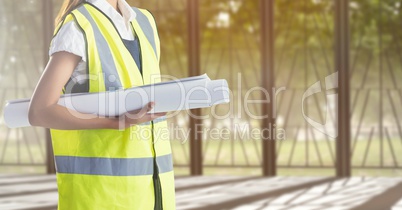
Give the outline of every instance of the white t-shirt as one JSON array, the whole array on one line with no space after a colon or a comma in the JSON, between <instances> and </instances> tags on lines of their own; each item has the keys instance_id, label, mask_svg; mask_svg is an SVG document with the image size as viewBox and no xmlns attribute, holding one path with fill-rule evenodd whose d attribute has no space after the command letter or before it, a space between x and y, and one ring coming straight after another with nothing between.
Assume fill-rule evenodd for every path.
<instances>
[{"instance_id":1,"label":"white t-shirt","mask_svg":"<svg viewBox=\"0 0 402 210\"><path fill-rule=\"evenodd\" d=\"M63 51L69 52L76 55L81 57L82 59L76 67L72 75L72 79L81 84L86 81L80 77L86 77L86 60L87 62L86 53L86 49L85 40L83 35L74 21L70 21L62 26L56 35L52 40L49 50L49 56L56 52ZM121 15L105 0L85 0L90 3L91 3L98 8L104 13L112 20L123 39L134 40L134 33L131 28L130 23L136 17L136 13L132 9L130 5L124 0L118 0L118 7L123 15Z\"/></svg>"}]
</instances>

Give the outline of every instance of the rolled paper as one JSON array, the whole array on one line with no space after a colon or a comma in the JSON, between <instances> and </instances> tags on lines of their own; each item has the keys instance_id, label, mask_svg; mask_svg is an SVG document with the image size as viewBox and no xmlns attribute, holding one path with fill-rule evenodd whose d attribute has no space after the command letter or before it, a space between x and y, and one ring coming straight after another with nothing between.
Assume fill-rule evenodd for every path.
<instances>
[{"instance_id":1,"label":"rolled paper","mask_svg":"<svg viewBox=\"0 0 402 210\"><path fill-rule=\"evenodd\" d=\"M191 77L148 85L134 87L126 89L121 89L96 93L76 93L61 95L58 104L72 110L82 113L93 114L99 116L118 116L130 111L140 109L150 101L155 102L155 106L149 113L166 112L210 107L217 104L230 103L230 98L229 89L227 81L223 79L217 80L211 80L206 74L195 77ZM30 126L28 116L30 99L19 99L7 101L4 110L4 118L6 125L10 128L17 128Z\"/></svg>"}]
</instances>

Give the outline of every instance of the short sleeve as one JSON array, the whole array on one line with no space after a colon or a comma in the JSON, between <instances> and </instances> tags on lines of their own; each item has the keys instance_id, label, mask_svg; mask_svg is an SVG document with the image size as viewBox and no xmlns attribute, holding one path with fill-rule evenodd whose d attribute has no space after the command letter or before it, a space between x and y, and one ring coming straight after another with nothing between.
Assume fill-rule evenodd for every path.
<instances>
[{"instance_id":1,"label":"short sleeve","mask_svg":"<svg viewBox=\"0 0 402 210\"><path fill-rule=\"evenodd\" d=\"M51 44L49 48L49 56L50 56L54 53L61 51L66 51L81 57L84 62L86 62L86 58L85 47L86 47L83 33L80 31L78 27L74 21L70 21L62 26L58 32L53 38L51 42Z\"/></svg>"}]
</instances>

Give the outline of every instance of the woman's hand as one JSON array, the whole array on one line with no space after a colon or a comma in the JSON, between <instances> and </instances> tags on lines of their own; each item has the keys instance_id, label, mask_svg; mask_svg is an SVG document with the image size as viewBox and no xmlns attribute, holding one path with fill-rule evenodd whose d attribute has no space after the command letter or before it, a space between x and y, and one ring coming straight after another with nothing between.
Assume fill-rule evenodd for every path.
<instances>
[{"instance_id":1,"label":"woman's hand","mask_svg":"<svg viewBox=\"0 0 402 210\"><path fill-rule=\"evenodd\" d=\"M166 112L158 113L147 113L152 110L155 104L154 102L149 102L149 103L140 109L136 110L130 111L119 116L119 124L118 126L124 125L124 128L128 128L134 124L142 124L142 123L151 121L155 119L166 115L167 113Z\"/></svg>"}]
</instances>

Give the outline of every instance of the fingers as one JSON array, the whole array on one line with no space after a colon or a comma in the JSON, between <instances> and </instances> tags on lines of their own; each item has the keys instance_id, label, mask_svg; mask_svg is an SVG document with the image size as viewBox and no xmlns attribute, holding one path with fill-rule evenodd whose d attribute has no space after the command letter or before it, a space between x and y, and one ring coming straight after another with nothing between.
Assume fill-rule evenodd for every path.
<instances>
[{"instance_id":1,"label":"fingers","mask_svg":"<svg viewBox=\"0 0 402 210\"><path fill-rule=\"evenodd\" d=\"M160 117L164 116L168 113L166 112L160 112L158 113L149 113L149 115Z\"/></svg>"},{"instance_id":2,"label":"fingers","mask_svg":"<svg viewBox=\"0 0 402 210\"><path fill-rule=\"evenodd\" d=\"M147 113L144 117L148 118L149 120L150 121L155 119L158 118L162 117L166 115L166 112L161 112L163 113Z\"/></svg>"},{"instance_id":3,"label":"fingers","mask_svg":"<svg viewBox=\"0 0 402 210\"><path fill-rule=\"evenodd\" d=\"M168 112L151 113L147 113L149 112L154 108L155 104L154 102L149 102L149 103L142 107L141 109L132 111L126 113L125 116L128 121L126 121L127 125L136 124L140 124L146 122L155 120L157 118L165 116L167 113Z\"/></svg>"},{"instance_id":4,"label":"fingers","mask_svg":"<svg viewBox=\"0 0 402 210\"><path fill-rule=\"evenodd\" d=\"M127 112L126 115L127 116L131 118L139 118L143 116L147 113L153 109L155 103L154 102L150 102L148 103L140 109L135 110Z\"/></svg>"},{"instance_id":5,"label":"fingers","mask_svg":"<svg viewBox=\"0 0 402 210\"><path fill-rule=\"evenodd\" d=\"M139 114L140 114L141 118L143 116L153 109L155 103L154 102L150 102L142 108Z\"/></svg>"}]
</instances>

